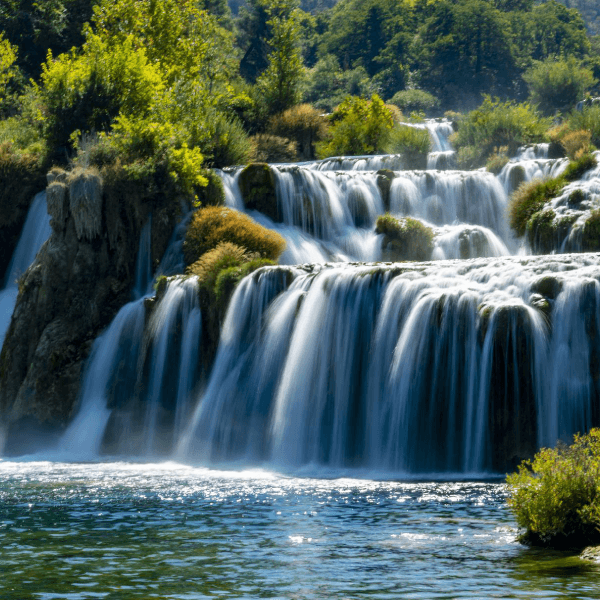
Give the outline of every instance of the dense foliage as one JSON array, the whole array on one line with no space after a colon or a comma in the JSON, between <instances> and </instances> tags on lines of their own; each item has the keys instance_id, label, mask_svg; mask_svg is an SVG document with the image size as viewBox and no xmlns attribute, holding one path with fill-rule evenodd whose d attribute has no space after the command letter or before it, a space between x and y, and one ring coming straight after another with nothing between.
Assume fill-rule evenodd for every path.
<instances>
[{"instance_id":1,"label":"dense foliage","mask_svg":"<svg viewBox=\"0 0 600 600\"><path fill-rule=\"evenodd\" d=\"M515 515L517 522L525 531L521 537L522 542L557 547L579 547L600 543L600 447L600 430L595 429L585 436L575 436L574 443L569 446L562 444L553 449L542 449L532 461L525 461L514 474L507 477L510 493L509 505Z\"/></svg>"}]
</instances>

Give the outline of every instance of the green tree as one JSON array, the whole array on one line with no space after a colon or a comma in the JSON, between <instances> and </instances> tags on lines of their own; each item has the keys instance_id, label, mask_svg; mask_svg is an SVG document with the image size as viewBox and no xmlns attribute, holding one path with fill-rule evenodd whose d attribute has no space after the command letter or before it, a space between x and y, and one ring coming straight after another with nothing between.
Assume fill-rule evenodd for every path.
<instances>
[{"instance_id":1,"label":"green tree","mask_svg":"<svg viewBox=\"0 0 600 600\"><path fill-rule=\"evenodd\" d=\"M512 51L512 43L505 15L485 0L440 0L435 6L420 35L420 43L424 44L420 65L422 86L439 97L445 106L468 107L478 103L485 92L505 96L514 93L513 81L518 73Z\"/></svg>"},{"instance_id":2,"label":"green tree","mask_svg":"<svg viewBox=\"0 0 600 600\"><path fill-rule=\"evenodd\" d=\"M296 8L288 12L282 11L276 2L273 12L273 16L267 23L272 32L272 36L268 43L271 51L268 56L269 64L265 71L258 79L257 84L263 95L270 113L275 114L283 111L298 103L300 99L300 90L304 72L299 40L298 12Z\"/></svg>"},{"instance_id":3,"label":"green tree","mask_svg":"<svg viewBox=\"0 0 600 600\"><path fill-rule=\"evenodd\" d=\"M543 113L548 115L558 111L565 111L574 107L577 102L583 98L583 93L596 83L591 70L582 66L572 55L567 59L549 59L535 63L523 76L529 87L531 103L537 104Z\"/></svg>"}]
</instances>

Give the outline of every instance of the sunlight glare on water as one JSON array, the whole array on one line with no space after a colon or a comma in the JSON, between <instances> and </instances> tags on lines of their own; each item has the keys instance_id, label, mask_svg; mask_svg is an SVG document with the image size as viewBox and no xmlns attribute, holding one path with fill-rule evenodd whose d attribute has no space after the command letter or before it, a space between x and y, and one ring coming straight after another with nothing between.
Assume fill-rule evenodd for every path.
<instances>
[{"instance_id":1,"label":"sunlight glare on water","mask_svg":"<svg viewBox=\"0 0 600 600\"><path fill-rule=\"evenodd\" d=\"M515 525L506 505L505 485L486 482L414 482L297 478L260 470L217 471L169 463L158 464L112 463L71 464L33 461L29 462L0 462L1 523L0 528L0 597L7 600L171 598L185 600L209 598L421 598L600 598L597 581L600 569L570 556L527 549L517 543Z\"/></svg>"}]
</instances>

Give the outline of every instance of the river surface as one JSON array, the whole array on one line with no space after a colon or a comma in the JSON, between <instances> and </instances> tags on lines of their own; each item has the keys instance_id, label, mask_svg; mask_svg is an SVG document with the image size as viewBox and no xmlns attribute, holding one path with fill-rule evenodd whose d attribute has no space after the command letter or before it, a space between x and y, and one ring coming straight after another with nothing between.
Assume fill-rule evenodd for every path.
<instances>
[{"instance_id":1,"label":"river surface","mask_svg":"<svg viewBox=\"0 0 600 600\"><path fill-rule=\"evenodd\" d=\"M217 471L174 464L20 462L0 461L0 596L3 600L104 598L109 599L152 598L190 600L209 598L376 599L537 598L600 599L600 568L568 555L527 549L516 542L515 524L506 504L506 487L498 482L405 482L339 478L290 477L264 471Z\"/></svg>"}]
</instances>

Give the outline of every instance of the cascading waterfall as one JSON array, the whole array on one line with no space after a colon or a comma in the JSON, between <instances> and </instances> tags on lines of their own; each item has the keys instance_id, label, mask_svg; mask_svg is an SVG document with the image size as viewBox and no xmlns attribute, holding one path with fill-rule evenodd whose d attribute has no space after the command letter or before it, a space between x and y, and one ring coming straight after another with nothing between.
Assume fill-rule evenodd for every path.
<instances>
[{"instance_id":1,"label":"cascading waterfall","mask_svg":"<svg viewBox=\"0 0 600 600\"><path fill-rule=\"evenodd\" d=\"M4 287L0 292L0 350L3 343L17 299L18 289L18 279L32 263L41 247L50 235L51 230L50 223L50 217L47 212L45 191L35 196L30 208L18 243L13 255L5 277Z\"/></svg>"},{"instance_id":2,"label":"cascading waterfall","mask_svg":"<svg viewBox=\"0 0 600 600\"><path fill-rule=\"evenodd\" d=\"M600 331L600 258L594 255L564 255L548 268L546 259L480 259L465 265L462 261L405 265L328 266L311 269L269 268L243 280L232 300L212 375L179 448L180 456L211 462L259 461L288 469L313 464L337 468L354 467L398 473L480 473L503 469L512 459L598 421L598 392L594 366L598 356L595 341ZM562 373L565 364L573 366L572 378L547 378L547 373ZM560 291L553 300L538 294L551 284Z\"/></svg>"},{"instance_id":3,"label":"cascading waterfall","mask_svg":"<svg viewBox=\"0 0 600 600\"><path fill-rule=\"evenodd\" d=\"M161 300L156 308L147 306L154 291L148 292L148 280L144 275L150 263L151 230L149 218L141 233L136 270L136 284L133 294L135 299L121 309L107 330L96 340L85 370L77 415L61 439L60 452L79 459L97 455L102 451L123 454L151 455L168 453L183 426L190 407L191 394L199 383L198 363L201 316L195 278L169 280ZM182 269L181 251L182 235L188 220L187 216L176 229L157 273L164 276Z\"/></svg>"},{"instance_id":4,"label":"cascading waterfall","mask_svg":"<svg viewBox=\"0 0 600 600\"><path fill-rule=\"evenodd\" d=\"M334 158L319 162L271 166L281 223L255 211L248 211L255 219L285 236L288 246L279 267L263 268L243 280L234 293L222 326L218 348L210 373L204 373L200 358L203 326L194 279L170 278L157 299L143 298L124 307L94 347L85 376L79 413L62 441L62 448L81 454L169 455L204 464L263 464L286 470L309 466L411 475L439 473L476 474L503 471L538 448L600 423L598 371L600 323L600 257L586 254L545 257L507 257L518 249L506 225L507 194L516 182L563 171L567 161L547 159L547 147L522 149L497 177L484 171L402 170L402 156ZM353 261L379 261L385 257L374 221L387 210L396 216L417 218L434 229L433 261L425 263L349 264ZM228 207L245 210L239 183L241 169L221 171ZM452 127L448 123L432 126L438 137L430 166L453 155L446 141ZM564 190L584 188L592 211L599 174L594 172ZM171 248L179 248L186 223L182 223ZM383 167L390 182L386 192L379 183ZM172 250L167 261L175 265L179 250ZM182 272L181 263L164 273Z\"/></svg>"}]
</instances>

